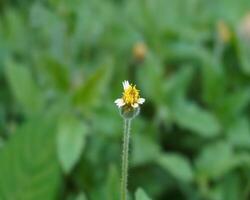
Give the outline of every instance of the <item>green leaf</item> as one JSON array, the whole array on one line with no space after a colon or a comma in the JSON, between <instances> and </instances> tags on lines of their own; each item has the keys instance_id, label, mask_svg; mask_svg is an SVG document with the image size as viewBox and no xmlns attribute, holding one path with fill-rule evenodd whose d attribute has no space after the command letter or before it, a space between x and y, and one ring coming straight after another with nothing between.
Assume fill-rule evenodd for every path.
<instances>
[{"instance_id":1,"label":"green leaf","mask_svg":"<svg viewBox=\"0 0 250 200\"><path fill-rule=\"evenodd\" d=\"M164 92L162 83L163 79L162 73L163 69L162 65L159 61L157 57L153 55L150 55L145 61L145 62L142 67L138 70L138 76L137 76L139 84L138 84L146 98L148 97L158 104L163 102Z\"/></svg>"},{"instance_id":2,"label":"green leaf","mask_svg":"<svg viewBox=\"0 0 250 200\"><path fill-rule=\"evenodd\" d=\"M174 73L176 74L171 75L167 81L166 80L165 85L167 93L166 95L167 99L171 99L173 103L174 102L175 102L177 98L183 98L186 94L187 92L191 81L194 73L194 71L193 67L185 65L183 67Z\"/></svg>"},{"instance_id":3,"label":"green leaf","mask_svg":"<svg viewBox=\"0 0 250 200\"><path fill-rule=\"evenodd\" d=\"M105 176L105 180L96 185L97 186L93 188L90 193L90 197L89 198L94 200L105 199L116 200L120 200L120 175L115 165L111 164L108 169L105 169L104 171ZM100 165L100 170L101 172L104 168L102 167L105 165L99 164ZM92 177L98 174L96 173L92 175L91 174Z\"/></svg>"},{"instance_id":4,"label":"green leaf","mask_svg":"<svg viewBox=\"0 0 250 200\"><path fill-rule=\"evenodd\" d=\"M70 116L68 116L59 121L57 139L57 151L59 160L63 169L65 173L69 173L75 165L79 159L85 145L85 138L87 131L86 126L84 122L74 118Z\"/></svg>"},{"instance_id":5,"label":"green leaf","mask_svg":"<svg viewBox=\"0 0 250 200\"><path fill-rule=\"evenodd\" d=\"M105 91L108 78L110 74L110 67L106 66L98 68L91 76L88 77L88 78L81 87L78 88L75 94L74 99L75 103L79 106L86 109L87 108L94 106L100 103L101 97Z\"/></svg>"},{"instance_id":6,"label":"green leaf","mask_svg":"<svg viewBox=\"0 0 250 200\"><path fill-rule=\"evenodd\" d=\"M114 165L111 165L108 172L108 175L105 186L104 185L105 191L105 197L107 197L103 199L106 199L119 200L120 198L120 176L118 172L118 171Z\"/></svg>"},{"instance_id":7,"label":"green leaf","mask_svg":"<svg viewBox=\"0 0 250 200\"><path fill-rule=\"evenodd\" d=\"M196 104L188 102L182 102L177 104L175 107L174 113L174 117L176 121L176 123L182 127L190 130L199 135L203 137L213 137L218 135L220 130L220 125L218 121L214 115L208 111L205 110L199 107Z\"/></svg>"},{"instance_id":8,"label":"green leaf","mask_svg":"<svg viewBox=\"0 0 250 200\"><path fill-rule=\"evenodd\" d=\"M7 81L13 94L17 100L23 107L26 111L31 112L33 112L37 111L41 108L42 104L42 99L36 84L28 68L19 64L12 62L8 62L5 69Z\"/></svg>"},{"instance_id":9,"label":"green leaf","mask_svg":"<svg viewBox=\"0 0 250 200\"><path fill-rule=\"evenodd\" d=\"M87 200L87 198L84 192L82 190L81 192L77 194L73 193L68 196L67 199L68 200Z\"/></svg>"},{"instance_id":10,"label":"green leaf","mask_svg":"<svg viewBox=\"0 0 250 200\"><path fill-rule=\"evenodd\" d=\"M60 185L61 175L59 165L56 158L55 139L55 128L54 123L50 120L45 120L42 118L34 117L33 119L26 123L21 127L17 127L17 130L14 134L1 150L0 153L0 200L11 200L15 199L22 200L34 199L39 200L51 200L55 199Z\"/></svg>"},{"instance_id":11,"label":"green leaf","mask_svg":"<svg viewBox=\"0 0 250 200\"><path fill-rule=\"evenodd\" d=\"M241 177L236 173L234 172L229 174L224 178L210 190L211 195L211 199L218 200L223 200L227 199L228 200L232 200L245 199L244 196L245 195L242 191L241 189L244 188L244 184L241 180Z\"/></svg>"},{"instance_id":12,"label":"green leaf","mask_svg":"<svg viewBox=\"0 0 250 200\"><path fill-rule=\"evenodd\" d=\"M245 74L249 75L250 73L250 44L249 40L246 35L240 35L238 36L238 40L237 47L238 53L240 64L241 69Z\"/></svg>"},{"instance_id":13,"label":"green leaf","mask_svg":"<svg viewBox=\"0 0 250 200\"><path fill-rule=\"evenodd\" d=\"M157 157L160 153L160 151L159 147L156 142L151 139L153 138L150 138L144 135L139 134L135 134L134 133L132 142L133 142L132 161L131 161L133 165L140 165L145 164L149 162L154 162L157 158Z\"/></svg>"},{"instance_id":14,"label":"green leaf","mask_svg":"<svg viewBox=\"0 0 250 200\"><path fill-rule=\"evenodd\" d=\"M228 139L229 143L237 147L241 147L248 148L249 150L250 146L250 126L247 119L246 118L242 118L233 124L232 125L228 131Z\"/></svg>"},{"instance_id":15,"label":"green leaf","mask_svg":"<svg viewBox=\"0 0 250 200\"><path fill-rule=\"evenodd\" d=\"M230 94L224 95L220 102L220 106L218 110L221 117L225 122L230 122L231 119L232 121L232 118L236 118L236 120L241 113L241 112L245 110L249 104L250 100L250 88L248 87L242 87L242 88L233 92L230 92Z\"/></svg>"},{"instance_id":16,"label":"green leaf","mask_svg":"<svg viewBox=\"0 0 250 200\"><path fill-rule=\"evenodd\" d=\"M213 58L211 57L204 61L204 63L202 69L202 95L203 101L212 106L213 106L217 105L219 100L224 97L226 90L226 76L224 76L223 70L223 66L219 64L217 64L212 60ZM218 98L213 98L216 96Z\"/></svg>"},{"instance_id":17,"label":"green leaf","mask_svg":"<svg viewBox=\"0 0 250 200\"><path fill-rule=\"evenodd\" d=\"M242 160L237 158L233 151L233 149L231 145L225 142L218 142L205 147L203 150L196 161L197 171L199 175L204 176L210 178L216 178L220 177L224 175L236 166L237 164L242 162Z\"/></svg>"},{"instance_id":18,"label":"green leaf","mask_svg":"<svg viewBox=\"0 0 250 200\"><path fill-rule=\"evenodd\" d=\"M67 67L61 63L57 60L51 57L47 56L48 57L42 57L43 63L37 63L41 65L40 70L41 73L48 79L48 83L50 87L50 88L54 86L57 89L62 91L66 91L69 89L70 83L69 84L70 78L70 73Z\"/></svg>"},{"instance_id":19,"label":"green leaf","mask_svg":"<svg viewBox=\"0 0 250 200\"><path fill-rule=\"evenodd\" d=\"M148 197L146 193L145 193L143 189L139 188L136 190L135 197L136 195L136 200L150 200L152 199Z\"/></svg>"},{"instance_id":20,"label":"green leaf","mask_svg":"<svg viewBox=\"0 0 250 200\"><path fill-rule=\"evenodd\" d=\"M76 200L87 200L87 198L84 193L82 193L78 195L75 199Z\"/></svg>"},{"instance_id":21,"label":"green leaf","mask_svg":"<svg viewBox=\"0 0 250 200\"><path fill-rule=\"evenodd\" d=\"M169 153L167 154L163 154L163 155L159 157L158 162L159 165L173 176L177 179L181 181L188 182L192 181L193 177L193 173L192 168L188 160L184 157L178 154L173 153Z\"/></svg>"}]
</instances>

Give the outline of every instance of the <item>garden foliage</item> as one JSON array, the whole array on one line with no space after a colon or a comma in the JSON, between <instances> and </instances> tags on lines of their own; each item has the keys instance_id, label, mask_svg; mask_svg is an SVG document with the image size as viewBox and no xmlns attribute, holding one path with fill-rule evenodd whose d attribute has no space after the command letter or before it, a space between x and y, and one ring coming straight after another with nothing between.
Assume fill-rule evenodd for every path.
<instances>
[{"instance_id":1,"label":"garden foliage","mask_svg":"<svg viewBox=\"0 0 250 200\"><path fill-rule=\"evenodd\" d=\"M5 0L0 3L0 200L119 200L121 157L123 122L114 101L121 92L121 84L123 80L128 80L138 85L141 94L146 100L139 116L132 122L129 179L129 191L131 199L142 200L250 200L250 0L244 0L69 0ZM143 44L145 49L138 54L138 44Z\"/></svg>"}]
</instances>

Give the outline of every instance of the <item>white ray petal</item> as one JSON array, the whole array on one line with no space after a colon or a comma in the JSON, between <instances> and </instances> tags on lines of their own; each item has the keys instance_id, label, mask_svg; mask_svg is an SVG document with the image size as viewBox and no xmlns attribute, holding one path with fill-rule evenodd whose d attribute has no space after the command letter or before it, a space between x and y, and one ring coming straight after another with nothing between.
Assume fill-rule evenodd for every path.
<instances>
[{"instance_id":1,"label":"white ray petal","mask_svg":"<svg viewBox=\"0 0 250 200\"><path fill-rule=\"evenodd\" d=\"M130 86L129 81L125 80L125 82L124 80L122 84L123 84L124 91L125 90Z\"/></svg>"},{"instance_id":2,"label":"white ray petal","mask_svg":"<svg viewBox=\"0 0 250 200\"><path fill-rule=\"evenodd\" d=\"M125 103L122 98L120 98L116 100L115 101L114 103L119 107L123 107L121 106L125 105Z\"/></svg>"},{"instance_id":3,"label":"white ray petal","mask_svg":"<svg viewBox=\"0 0 250 200\"><path fill-rule=\"evenodd\" d=\"M134 108L136 108L140 105L137 103L136 103L132 104L133 109Z\"/></svg>"},{"instance_id":4,"label":"white ray petal","mask_svg":"<svg viewBox=\"0 0 250 200\"><path fill-rule=\"evenodd\" d=\"M146 101L145 100L144 98L139 98L137 102L137 103L142 104Z\"/></svg>"}]
</instances>

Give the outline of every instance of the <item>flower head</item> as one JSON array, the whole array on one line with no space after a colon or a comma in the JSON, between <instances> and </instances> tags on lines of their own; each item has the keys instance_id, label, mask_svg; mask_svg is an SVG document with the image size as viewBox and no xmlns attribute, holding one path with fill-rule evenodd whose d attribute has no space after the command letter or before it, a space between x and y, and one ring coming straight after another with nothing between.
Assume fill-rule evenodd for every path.
<instances>
[{"instance_id":1,"label":"flower head","mask_svg":"<svg viewBox=\"0 0 250 200\"><path fill-rule=\"evenodd\" d=\"M124 90L122 98L120 98L115 101L116 105L120 108L120 107L137 108L139 107L139 104L143 104L145 101L145 99L144 98L140 98L139 91L136 87L134 84L134 86L131 84L126 80L121 84L123 84L123 88Z\"/></svg>"},{"instance_id":2,"label":"flower head","mask_svg":"<svg viewBox=\"0 0 250 200\"><path fill-rule=\"evenodd\" d=\"M250 37L250 13L248 13L243 19L240 25L239 30L239 31L241 35L242 36L246 39L249 39Z\"/></svg>"},{"instance_id":3,"label":"flower head","mask_svg":"<svg viewBox=\"0 0 250 200\"><path fill-rule=\"evenodd\" d=\"M217 29L219 37L219 39L225 43L228 43L230 40L232 36L232 35L228 26L224 21L218 21L217 24Z\"/></svg>"},{"instance_id":4,"label":"flower head","mask_svg":"<svg viewBox=\"0 0 250 200\"><path fill-rule=\"evenodd\" d=\"M133 55L135 59L139 61L143 61L146 55L148 50L146 44L143 42L139 42L135 43L135 44L133 48Z\"/></svg>"}]
</instances>

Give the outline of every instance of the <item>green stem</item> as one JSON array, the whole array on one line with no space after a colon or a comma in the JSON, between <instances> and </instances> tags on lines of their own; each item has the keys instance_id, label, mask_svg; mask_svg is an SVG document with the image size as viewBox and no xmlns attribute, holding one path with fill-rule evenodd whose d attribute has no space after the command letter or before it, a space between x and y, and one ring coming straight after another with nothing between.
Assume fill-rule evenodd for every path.
<instances>
[{"instance_id":1,"label":"green stem","mask_svg":"<svg viewBox=\"0 0 250 200\"><path fill-rule=\"evenodd\" d=\"M128 170L128 161L129 147L129 143L130 129L131 119L124 119L124 128L123 143L122 160L122 170L121 187L121 200L127 200L127 188Z\"/></svg>"}]
</instances>

